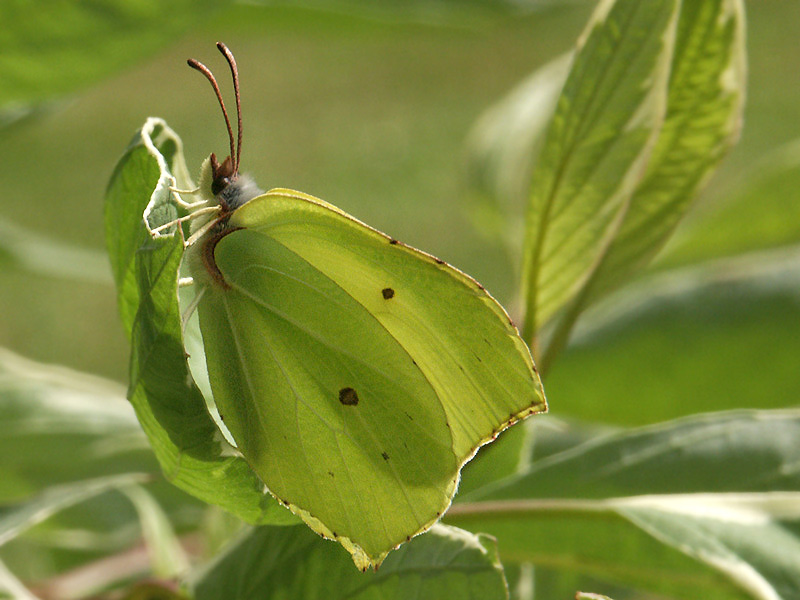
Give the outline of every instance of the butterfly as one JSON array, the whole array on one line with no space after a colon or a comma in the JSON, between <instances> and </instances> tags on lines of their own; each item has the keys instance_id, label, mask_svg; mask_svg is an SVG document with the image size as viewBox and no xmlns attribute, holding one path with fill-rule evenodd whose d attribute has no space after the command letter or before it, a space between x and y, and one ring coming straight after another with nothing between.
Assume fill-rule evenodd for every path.
<instances>
[{"instance_id":1,"label":"butterfly","mask_svg":"<svg viewBox=\"0 0 800 600\"><path fill-rule=\"evenodd\" d=\"M389 550L432 526L448 508L457 489L461 467L502 430L526 416L547 410L542 386L529 351L506 312L478 282L448 264L372 228L325 201L295 190L275 189L263 193L250 177L239 173L242 130L238 67L229 48L217 43L232 72L237 114L236 138L216 78L206 66L193 59L187 62L207 78L216 93L229 132L230 154L220 163L213 153L203 163L185 258L196 289L195 299L213 400L239 451L272 495L322 535L338 541L351 552L359 569L379 565Z\"/></svg>"}]
</instances>

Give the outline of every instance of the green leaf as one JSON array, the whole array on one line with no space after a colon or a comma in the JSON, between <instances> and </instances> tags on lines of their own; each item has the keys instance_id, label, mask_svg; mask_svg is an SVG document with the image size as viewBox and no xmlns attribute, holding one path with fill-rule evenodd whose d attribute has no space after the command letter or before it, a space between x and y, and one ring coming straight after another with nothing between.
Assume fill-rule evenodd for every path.
<instances>
[{"instance_id":1,"label":"green leaf","mask_svg":"<svg viewBox=\"0 0 800 600\"><path fill-rule=\"evenodd\" d=\"M701 589L714 594L735 586L759 598L792 597L800 592L800 571L786 568L800 545L800 473L793 467L799 459L800 410L784 411L745 411L711 414L601 437L537 462L526 471L471 494L448 513L448 521L496 535L503 560L525 561L594 575L620 584L643 585L653 592L697 595ZM676 550L705 564L690 562L676 554ZM658 541L676 549L658 548ZM648 542L643 532L653 536Z\"/></svg>"},{"instance_id":2,"label":"green leaf","mask_svg":"<svg viewBox=\"0 0 800 600\"><path fill-rule=\"evenodd\" d=\"M800 203L797 198L800 187L800 140L793 140L766 153L747 167L742 174L732 177L715 196L690 215L667 246L654 267L661 270L749 252L767 250L800 244Z\"/></svg>"},{"instance_id":3,"label":"green leaf","mask_svg":"<svg viewBox=\"0 0 800 600\"><path fill-rule=\"evenodd\" d=\"M59 511L110 490L122 486L149 481L149 475L138 473L127 473L122 475L116 475L51 487L32 499L19 505L0 509L0 546L6 543L36 524L40 523Z\"/></svg>"},{"instance_id":4,"label":"green leaf","mask_svg":"<svg viewBox=\"0 0 800 600\"><path fill-rule=\"evenodd\" d=\"M349 559L332 544L320 543L318 537L304 527L281 528L261 527L250 532L213 563L193 581L191 586L196 600L276 598L303 598L307 600L370 599L434 598L444 600L448 599L479 598L483 600L508 598L504 577L491 540L450 527L438 525L426 534L418 537L389 556L378 571L363 574L354 570Z\"/></svg>"},{"instance_id":5,"label":"green leaf","mask_svg":"<svg viewBox=\"0 0 800 600\"><path fill-rule=\"evenodd\" d=\"M800 300L800 248L715 262L659 274L608 297L583 317L568 348L550 372L547 383L548 395L558 414L611 423L631 425L651 423L699 412L749 407L772 408L795 406L800 383L795 357L800 355L800 323L797 319L797 307ZM620 374L627 374L620 386Z\"/></svg>"},{"instance_id":6,"label":"green leaf","mask_svg":"<svg viewBox=\"0 0 800 600\"><path fill-rule=\"evenodd\" d=\"M644 3L633 0L600 3L581 40L533 175L523 259L523 290L526 306L525 338L531 340L536 331L578 293L613 238L655 143L666 107L666 89L678 3L672 0L660 0Z\"/></svg>"},{"instance_id":7,"label":"green leaf","mask_svg":"<svg viewBox=\"0 0 800 600\"><path fill-rule=\"evenodd\" d=\"M55 486L60 490L80 489L102 478L135 476L146 478L148 491L160 505L159 511L181 528L196 527L201 513L200 503L162 480L159 467L122 388L118 384L60 367L37 364L0 348L0 452L5 457L0 466L0 505L24 516L29 502L34 505ZM61 509L41 525L29 530L29 526L45 518L28 514L34 521L24 525L25 534L3 548L3 554L9 566L24 580L39 580L128 548L141 537L136 515L122 494L101 491Z\"/></svg>"},{"instance_id":8,"label":"green leaf","mask_svg":"<svg viewBox=\"0 0 800 600\"><path fill-rule=\"evenodd\" d=\"M530 432L529 428L522 426L510 428L502 433L497 440L482 448L478 454L463 467L458 489L459 496L484 486L491 482L516 473L522 466L527 466L530 437Z\"/></svg>"},{"instance_id":9,"label":"green leaf","mask_svg":"<svg viewBox=\"0 0 800 600\"><path fill-rule=\"evenodd\" d=\"M157 49L175 40L177 34L211 18L217 8L225 3L218 0L180 0L171 3L167 11L158 0L98 0L91 2L64 2L51 0L35 3L28 0L5 0L0 6L0 22L7 25L0 30L0 81L4 82L0 90L0 106L39 102L52 96L73 91L153 53Z\"/></svg>"},{"instance_id":10,"label":"green leaf","mask_svg":"<svg viewBox=\"0 0 800 600\"><path fill-rule=\"evenodd\" d=\"M741 0L704 0L700 2L684 1L681 6L667 96L667 113L647 169L632 198L621 227L592 282L592 295L596 296L622 282L633 272L645 266L662 246L685 213L690 203L722 158L737 140L741 126L744 101L745 71L744 10Z\"/></svg>"},{"instance_id":11,"label":"green leaf","mask_svg":"<svg viewBox=\"0 0 800 600\"><path fill-rule=\"evenodd\" d=\"M738 137L742 118L745 81L744 8L740 0L706 0L702 2L682 2L677 28L668 89L666 115L646 171L630 200L621 225L607 251L599 258L589 279L560 318L543 362L545 369L566 340L579 313L594 299L622 283L635 272L645 267L665 242L685 213L691 200Z\"/></svg>"},{"instance_id":12,"label":"green leaf","mask_svg":"<svg viewBox=\"0 0 800 600\"><path fill-rule=\"evenodd\" d=\"M557 100L566 79L572 57L564 55L539 68L481 116L468 136L466 172L474 205L472 211L476 227L486 231L488 222L498 221L503 224L495 230L497 240L506 245L515 261L521 255L524 219L521 218L530 192L530 174L547 126L554 112Z\"/></svg>"},{"instance_id":13,"label":"green leaf","mask_svg":"<svg viewBox=\"0 0 800 600\"><path fill-rule=\"evenodd\" d=\"M46 366L32 362L0 348L0 455L5 457L0 466L0 504L19 502L53 485L133 472L155 473L158 468L129 404L124 400L124 390L115 383L60 367Z\"/></svg>"},{"instance_id":14,"label":"green leaf","mask_svg":"<svg viewBox=\"0 0 800 600\"><path fill-rule=\"evenodd\" d=\"M40 599L31 592L8 570L4 564L0 561L0 599L5 600L38 600Z\"/></svg>"},{"instance_id":15,"label":"green leaf","mask_svg":"<svg viewBox=\"0 0 800 600\"><path fill-rule=\"evenodd\" d=\"M295 518L277 505L245 462L223 439L189 373L181 335L181 321L177 295L178 271L183 252L180 236L152 238L145 227L143 213L153 199L152 213L171 211L169 185L190 186L179 139L161 120L151 119L137 135L116 168L107 191L105 212L107 245L118 290L119 305L123 323L132 343L132 350L129 398L167 479L179 487L203 500L223 507L250 522L292 522Z\"/></svg>"},{"instance_id":16,"label":"green leaf","mask_svg":"<svg viewBox=\"0 0 800 600\"><path fill-rule=\"evenodd\" d=\"M169 521L168 517L161 508L156 500L141 486L131 485L123 487L119 490L128 497L135 507L141 523L143 536L151 559L153 574L157 577L167 579L175 579L184 574L189 568L188 559Z\"/></svg>"},{"instance_id":17,"label":"green leaf","mask_svg":"<svg viewBox=\"0 0 800 600\"><path fill-rule=\"evenodd\" d=\"M776 598L796 598L800 592L800 570L797 565L800 551L800 493L775 493L768 495L732 495L728 497L703 499L687 498L683 503L672 500L664 503L657 502L619 508L620 513L656 538L721 571L754 597L765 600Z\"/></svg>"}]
</instances>

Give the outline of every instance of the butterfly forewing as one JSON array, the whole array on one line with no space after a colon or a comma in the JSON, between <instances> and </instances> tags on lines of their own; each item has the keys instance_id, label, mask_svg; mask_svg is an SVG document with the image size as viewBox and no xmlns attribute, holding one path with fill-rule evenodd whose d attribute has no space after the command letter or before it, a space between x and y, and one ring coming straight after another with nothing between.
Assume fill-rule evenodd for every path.
<instances>
[{"instance_id":1,"label":"butterfly forewing","mask_svg":"<svg viewBox=\"0 0 800 600\"><path fill-rule=\"evenodd\" d=\"M477 446L509 421L544 409L545 404L540 382L528 350L504 310L478 283L440 260L396 242L322 201L301 193L279 190L263 196L235 215L235 223L255 230L277 241L326 275L367 310L413 359L435 391L447 415L453 434L454 451L461 461L471 456Z\"/></svg>"},{"instance_id":2,"label":"butterfly forewing","mask_svg":"<svg viewBox=\"0 0 800 600\"><path fill-rule=\"evenodd\" d=\"M281 190L270 192L247 203L232 215L229 225L239 228L218 241L215 260L229 287L212 286L198 306L215 402L242 453L276 496L318 518L334 535L347 537L373 558L431 525L447 507L454 493L460 467L479 447L512 421L544 409L544 398L530 355L504 311L476 282L434 258L395 242L325 203L305 195Z\"/></svg>"}]
</instances>

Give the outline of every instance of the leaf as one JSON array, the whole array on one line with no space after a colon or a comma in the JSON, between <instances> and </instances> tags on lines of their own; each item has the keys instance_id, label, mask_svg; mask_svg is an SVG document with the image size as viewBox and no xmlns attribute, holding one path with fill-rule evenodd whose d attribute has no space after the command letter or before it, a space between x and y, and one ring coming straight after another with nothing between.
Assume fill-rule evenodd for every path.
<instances>
[{"instance_id":1,"label":"leaf","mask_svg":"<svg viewBox=\"0 0 800 600\"><path fill-rule=\"evenodd\" d=\"M0 503L5 504L22 501L52 485L133 472L156 473L157 466L129 404L124 399L122 389L115 383L60 367L47 366L32 362L0 348L0 454L5 457L0 467Z\"/></svg>"},{"instance_id":2,"label":"leaf","mask_svg":"<svg viewBox=\"0 0 800 600\"><path fill-rule=\"evenodd\" d=\"M189 568L188 559L176 536L167 516L163 511L156 500L142 486L130 485L119 490L128 497L135 507L141 523L143 536L147 545L152 565L153 574L157 577L165 579L175 579L184 574Z\"/></svg>"},{"instance_id":3,"label":"leaf","mask_svg":"<svg viewBox=\"0 0 800 600\"><path fill-rule=\"evenodd\" d=\"M4 27L0 33L0 81L4 81L0 93L0 106L9 105L15 106L39 102L53 96L71 92L135 62L174 40L176 35L210 18L217 7L224 3L208 0L199 2L186 0L171 3L168 11L163 10L163 4L154 0L99 0L83 3L49 1L35 4L24 0L7 0L0 5L0 22L15 25Z\"/></svg>"},{"instance_id":4,"label":"leaf","mask_svg":"<svg viewBox=\"0 0 800 600\"><path fill-rule=\"evenodd\" d=\"M1 561L0 563L0 599L7 600L38 600L40 599L27 589L6 567Z\"/></svg>"},{"instance_id":5,"label":"leaf","mask_svg":"<svg viewBox=\"0 0 800 600\"><path fill-rule=\"evenodd\" d=\"M647 169L632 198L621 227L592 282L592 296L596 296L621 283L633 272L645 266L662 246L685 213L689 205L722 158L738 139L743 113L745 82L744 6L740 0L705 0L701 2L682 2L678 24L667 97L667 113Z\"/></svg>"},{"instance_id":6,"label":"leaf","mask_svg":"<svg viewBox=\"0 0 800 600\"><path fill-rule=\"evenodd\" d=\"M388 551L430 527L448 508L457 485L460 468L478 449L515 421L545 409L544 396L529 353L503 309L476 282L437 259L402 244L366 226L324 202L297 192L273 190L234 210L225 228L199 240L187 257L197 284L204 286L198 310L214 400L240 450L273 494L318 532L341 542L361 569L379 565ZM208 267L209 247L219 275Z\"/></svg>"},{"instance_id":7,"label":"leaf","mask_svg":"<svg viewBox=\"0 0 800 600\"><path fill-rule=\"evenodd\" d=\"M484 600L508 598L504 577L491 540L450 527L436 525L428 534L416 538L388 557L378 571L361 574L354 570L349 559L332 544L319 543L318 537L304 527L281 528L265 527L254 529L206 568L190 583L196 600L227 598L231 600L246 600L258 598L303 598L308 600L367 599L435 598L442 599L480 598Z\"/></svg>"},{"instance_id":8,"label":"leaf","mask_svg":"<svg viewBox=\"0 0 800 600\"><path fill-rule=\"evenodd\" d=\"M527 304L524 337L528 339L580 290L613 238L654 145L664 116L666 89L678 3L670 0L643 3L633 0L600 3L581 39L533 174L524 248L522 290Z\"/></svg>"},{"instance_id":9,"label":"leaf","mask_svg":"<svg viewBox=\"0 0 800 600\"><path fill-rule=\"evenodd\" d=\"M775 408L795 406L800 379L795 359L800 353L800 324L797 320L797 307L800 302L800 248L707 263L655 275L609 297L587 313L575 331L571 344L548 375L548 397L562 414L609 423L636 425L656 422L698 412L748 407ZM620 386L620 373L630 374Z\"/></svg>"},{"instance_id":10,"label":"leaf","mask_svg":"<svg viewBox=\"0 0 800 600\"><path fill-rule=\"evenodd\" d=\"M666 247L654 267L662 270L745 253L790 247L800 242L800 140L793 140L767 152L744 169L743 174L731 178L722 191L692 213Z\"/></svg>"},{"instance_id":11,"label":"leaf","mask_svg":"<svg viewBox=\"0 0 800 600\"><path fill-rule=\"evenodd\" d=\"M201 515L200 503L163 481L159 467L122 388L118 384L61 367L37 364L0 348L0 452L5 457L0 466L0 506L24 514L28 502L35 504L55 486L60 490L80 489L101 478L133 476L146 479L148 491L164 516L181 528L196 527ZM123 551L136 543L140 536L136 515L122 495L102 491L60 509L31 531L24 525L25 534L2 549L9 566L25 581L41 580L100 557Z\"/></svg>"},{"instance_id":12,"label":"leaf","mask_svg":"<svg viewBox=\"0 0 800 600\"><path fill-rule=\"evenodd\" d=\"M146 481L150 478L146 474L134 473L127 473L122 475L116 475L90 480L50 487L33 499L16 506L0 509L0 546L6 543L34 525L40 523L59 511L114 488L135 483L141 483Z\"/></svg>"},{"instance_id":13,"label":"leaf","mask_svg":"<svg viewBox=\"0 0 800 600\"><path fill-rule=\"evenodd\" d=\"M646 171L632 196L620 227L608 250L600 257L590 277L560 318L543 361L543 368L547 367L566 340L580 312L593 300L617 286L646 265L663 245L687 210L689 204L721 159L738 138L743 113L745 78L744 9L740 0L707 0L703 2L682 2L668 87L666 116Z\"/></svg>"},{"instance_id":14,"label":"leaf","mask_svg":"<svg viewBox=\"0 0 800 600\"><path fill-rule=\"evenodd\" d=\"M488 214L503 223L496 235L516 255L521 254L522 239L521 216L529 194L530 174L547 125L553 114L572 59L571 55L563 55L538 69L482 115L471 130L467 142L467 173L471 192L475 199L474 213L476 226L485 229Z\"/></svg>"},{"instance_id":15,"label":"leaf","mask_svg":"<svg viewBox=\"0 0 800 600\"><path fill-rule=\"evenodd\" d=\"M781 494L776 492L769 496L744 494L727 497L702 499L688 498L682 504L678 498L665 502L643 503L621 508L619 512L656 538L723 572L755 598L770 600L776 598L795 598L800 592L800 571L797 567L800 550L800 508L800 493Z\"/></svg>"},{"instance_id":16,"label":"leaf","mask_svg":"<svg viewBox=\"0 0 800 600\"><path fill-rule=\"evenodd\" d=\"M167 479L182 489L203 500L223 507L251 523L272 522L285 523L294 519L266 494L262 484L246 463L223 439L189 373L181 337L181 322L177 294L178 271L183 252L181 239L177 236L152 239L145 228L143 214L152 197L155 203L154 211L169 211L169 186L177 184L185 188L189 185L180 140L161 120L151 118L137 135L116 168L107 191L105 216L107 245L118 290L119 305L123 323L132 343L132 350L129 398Z\"/></svg>"},{"instance_id":17,"label":"leaf","mask_svg":"<svg viewBox=\"0 0 800 600\"><path fill-rule=\"evenodd\" d=\"M705 415L604 436L534 463L527 471L473 493L448 512L448 521L496 535L502 558L586 573L621 584L643 586L655 593L718 593L734 585L758 598L792 597L800 592L800 572L786 568L800 543L800 474L794 467L800 455L796 442L800 429L800 411L735 411ZM666 548L658 550L656 540L706 564L691 564ZM654 537L649 543L630 527L632 523Z\"/></svg>"},{"instance_id":18,"label":"leaf","mask_svg":"<svg viewBox=\"0 0 800 600\"><path fill-rule=\"evenodd\" d=\"M527 466L527 453L530 440L529 429L523 426L511 428L501 433L497 440L486 446L471 460L463 467L457 493L462 495L498 479L514 474L523 466Z\"/></svg>"}]
</instances>

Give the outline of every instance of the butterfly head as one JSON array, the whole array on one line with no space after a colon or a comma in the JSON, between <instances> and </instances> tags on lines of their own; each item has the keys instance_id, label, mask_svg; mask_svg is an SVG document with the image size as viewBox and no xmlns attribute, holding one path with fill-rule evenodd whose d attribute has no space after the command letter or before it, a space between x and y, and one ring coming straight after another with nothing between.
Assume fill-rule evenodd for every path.
<instances>
[{"instance_id":1,"label":"butterfly head","mask_svg":"<svg viewBox=\"0 0 800 600\"><path fill-rule=\"evenodd\" d=\"M213 152L209 158L211 170L211 190L214 196L218 195L238 178L238 172L230 155L220 165L215 155Z\"/></svg>"}]
</instances>

